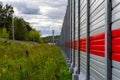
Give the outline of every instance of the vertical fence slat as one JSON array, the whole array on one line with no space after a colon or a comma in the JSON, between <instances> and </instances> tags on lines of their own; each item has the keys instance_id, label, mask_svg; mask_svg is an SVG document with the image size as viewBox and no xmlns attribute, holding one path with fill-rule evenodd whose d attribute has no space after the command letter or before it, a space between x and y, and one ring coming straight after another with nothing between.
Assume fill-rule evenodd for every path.
<instances>
[{"instance_id":1,"label":"vertical fence slat","mask_svg":"<svg viewBox=\"0 0 120 80\"><path fill-rule=\"evenodd\" d=\"M111 43L111 37L112 39L111 32L111 14L112 8L112 4L111 0L105 0L105 7L106 5L105 9L106 13L105 12L106 17L105 21L106 19L105 28L105 80L112 80L112 67L111 54L112 53L111 50L112 49L111 46L112 48Z\"/></svg>"},{"instance_id":2,"label":"vertical fence slat","mask_svg":"<svg viewBox=\"0 0 120 80\"><path fill-rule=\"evenodd\" d=\"M73 41L75 41L75 0L73 0L74 7L73 5L74 9L73 7L74 11L73 9L74 13L73 11L74 16L73 14L74 18L73 16L74 20L73 18L74 21L73 24L74 22L73 28L74 26L74 36L72 37L74 37ZM73 67L75 67L75 50L74 51L73 54L74 59L73 57ZM75 44L74 42L74 50L75 49Z\"/></svg>"},{"instance_id":3,"label":"vertical fence slat","mask_svg":"<svg viewBox=\"0 0 120 80\"><path fill-rule=\"evenodd\" d=\"M90 45L89 44L90 40L89 42L90 30L90 15L89 17L90 13L90 0L87 0L87 38L86 42L87 40L86 44L87 42L86 46L87 52L86 51L87 55L87 72L86 79L89 80L90 80Z\"/></svg>"},{"instance_id":4,"label":"vertical fence slat","mask_svg":"<svg viewBox=\"0 0 120 80\"><path fill-rule=\"evenodd\" d=\"M71 33L70 37L71 35L71 41L70 39L71 47L71 64L72 62L72 0L70 0L70 23Z\"/></svg>"},{"instance_id":5,"label":"vertical fence slat","mask_svg":"<svg viewBox=\"0 0 120 80\"><path fill-rule=\"evenodd\" d=\"M78 0L78 70L77 74L80 74L80 0Z\"/></svg>"}]
</instances>

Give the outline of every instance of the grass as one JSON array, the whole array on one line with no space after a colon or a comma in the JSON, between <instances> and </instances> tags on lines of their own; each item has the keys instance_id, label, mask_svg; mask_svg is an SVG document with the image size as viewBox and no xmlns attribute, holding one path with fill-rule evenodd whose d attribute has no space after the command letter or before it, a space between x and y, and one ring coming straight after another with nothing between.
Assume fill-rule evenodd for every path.
<instances>
[{"instance_id":1,"label":"grass","mask_svg":"<svg viewBox=\"0 0 120 80\"><path fill-rule=\"evenodd\" d=\"M2 40L1 42L0 40L0 80L71 80L71 74L70 74L65 62L65 61L61 53L59 48L56 46L52 46L45 44L35 44L25 43L20 42L14 43L6 40Z\"/></svg>"}]
</instances>

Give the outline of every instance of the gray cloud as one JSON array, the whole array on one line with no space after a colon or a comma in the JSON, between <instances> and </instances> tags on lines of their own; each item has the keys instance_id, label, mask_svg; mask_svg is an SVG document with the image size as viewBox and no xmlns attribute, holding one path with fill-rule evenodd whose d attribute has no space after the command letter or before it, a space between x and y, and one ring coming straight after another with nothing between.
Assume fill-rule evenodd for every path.
<instances>
[{"instance_id":1,"label":"gray cloud","mask_svg":"<svg viewBox=\"0 0 120 80\"><path fill-rule=\"evenodd\" d=\"M21 9L23 15L24 14L40 14L39 11L39 9L38 8L34 9L28 8L29 7L25 7Z\"/></svg>"},{"instance_id":2,"label":"gray cloud","mask_svg":"<svg viewBox=\"0 0 120 80\"><path fill-rule=\"evenodd\" d=\"M64 14L63 10L59 9L60 10L57 10L47 14L48 17L54 19L59 19L57 20L62 19L63 19L64 16L61 14Z\"/></svg>"},{"instance_id":3,"label":"gray cloud","mask_svg":"<svg viewBox=\"0 0 120 80\"><path fill-rule=\"evenodd\" d=\"M29 3L26 3L22 1L23 2L15 2L11 4L18 9L21 13L22 14L32 14L32 15L36 14L40 14L40 11L39 6L34 6Z\"/></svg>"}]
</instances>

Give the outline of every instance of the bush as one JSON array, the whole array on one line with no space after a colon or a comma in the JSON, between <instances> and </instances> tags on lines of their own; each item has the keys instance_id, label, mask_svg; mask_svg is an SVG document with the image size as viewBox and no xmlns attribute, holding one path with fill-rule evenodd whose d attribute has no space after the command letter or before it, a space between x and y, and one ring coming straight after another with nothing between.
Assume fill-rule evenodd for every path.
<instances>
[{"instance_id":1,"label":"bush","mask_svg":"<svg viewBox=\"0 0 120 80\"><path fill-rule=\"evenodd\" d=\"M41 38L40 37L40 33L39 32L35 30L31 30L28 34L28 40L37 42L42 43L43 42Z\"/></svg>"},{"instance_id":2,"label":"bush","mask_svg":"<svg viewBox=\"0 0 120 80\"><path fill-rule=\"evenodd\" d=\"M3 38L7 38L8 40L9 36L9 33L8 35L7 30L4 26L4 28L1 28L0 31L0 37Z\"/></svg>"}]
</instances>

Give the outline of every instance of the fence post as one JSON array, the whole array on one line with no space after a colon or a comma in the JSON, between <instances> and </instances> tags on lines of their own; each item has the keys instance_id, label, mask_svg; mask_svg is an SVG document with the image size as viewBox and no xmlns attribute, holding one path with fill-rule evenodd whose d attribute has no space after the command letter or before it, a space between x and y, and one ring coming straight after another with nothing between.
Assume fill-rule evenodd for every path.
<instances>
[{"instance_id":1,"label":"fence post","mask_svg":"<svg viewBox=\"0 0 120 80\"><path fill-rule=\"evenodd\" d=\"M75 25L77 24L75 24L75 0L74 1L73 5L74 4L73 8L74 6L73 10L74 8L73 12L74 11L73 15L74 13L73 17L74 16L73 18L74 18L73 21L74 19L74 27L73 25L74 29L74 37L73 41L75 41ZM73 61L73 67L75 67L75 42L74 43L74 47L73 58L74 56Z\"/></svg>"},{"instance_id":2,"label":"fence post","mask_svg":"<svg viewBox=\"0 0 120 80\"><path fill-rule=\"evenodd\" d=\"M78 70L77 74L80 74L80 0L78 0Z\"/></svg>"},{"instance_id":3,"label":"fence post","mask_svg":"<svg viewBox=\"0 0 120 80\"><path fill-rule=\"evenodd\" d=\"M112 38L111 33L111 18L112 14L111 16L112 6L112 1L110 0L105 0L105 16L106 14L105 19L105 80L112 80L112 63L111 58L112 49L111 46L112 48L111 43L112 45L111 41L112 43L111 38Z\"/></svg>"},{"instance_id":4,"label":"fence post","mask_svg":"<svg viewBox=\"0 0 120 80\"><path fill-rule=\"evenodd\" d=\"M87 60L87 72L86 79L89 80L90 80L90 46L89 42L90 42L89 38L90 34L90 0L87 0L87 35L86 42L86 46Z\"/></svg>"}]
</instances>

